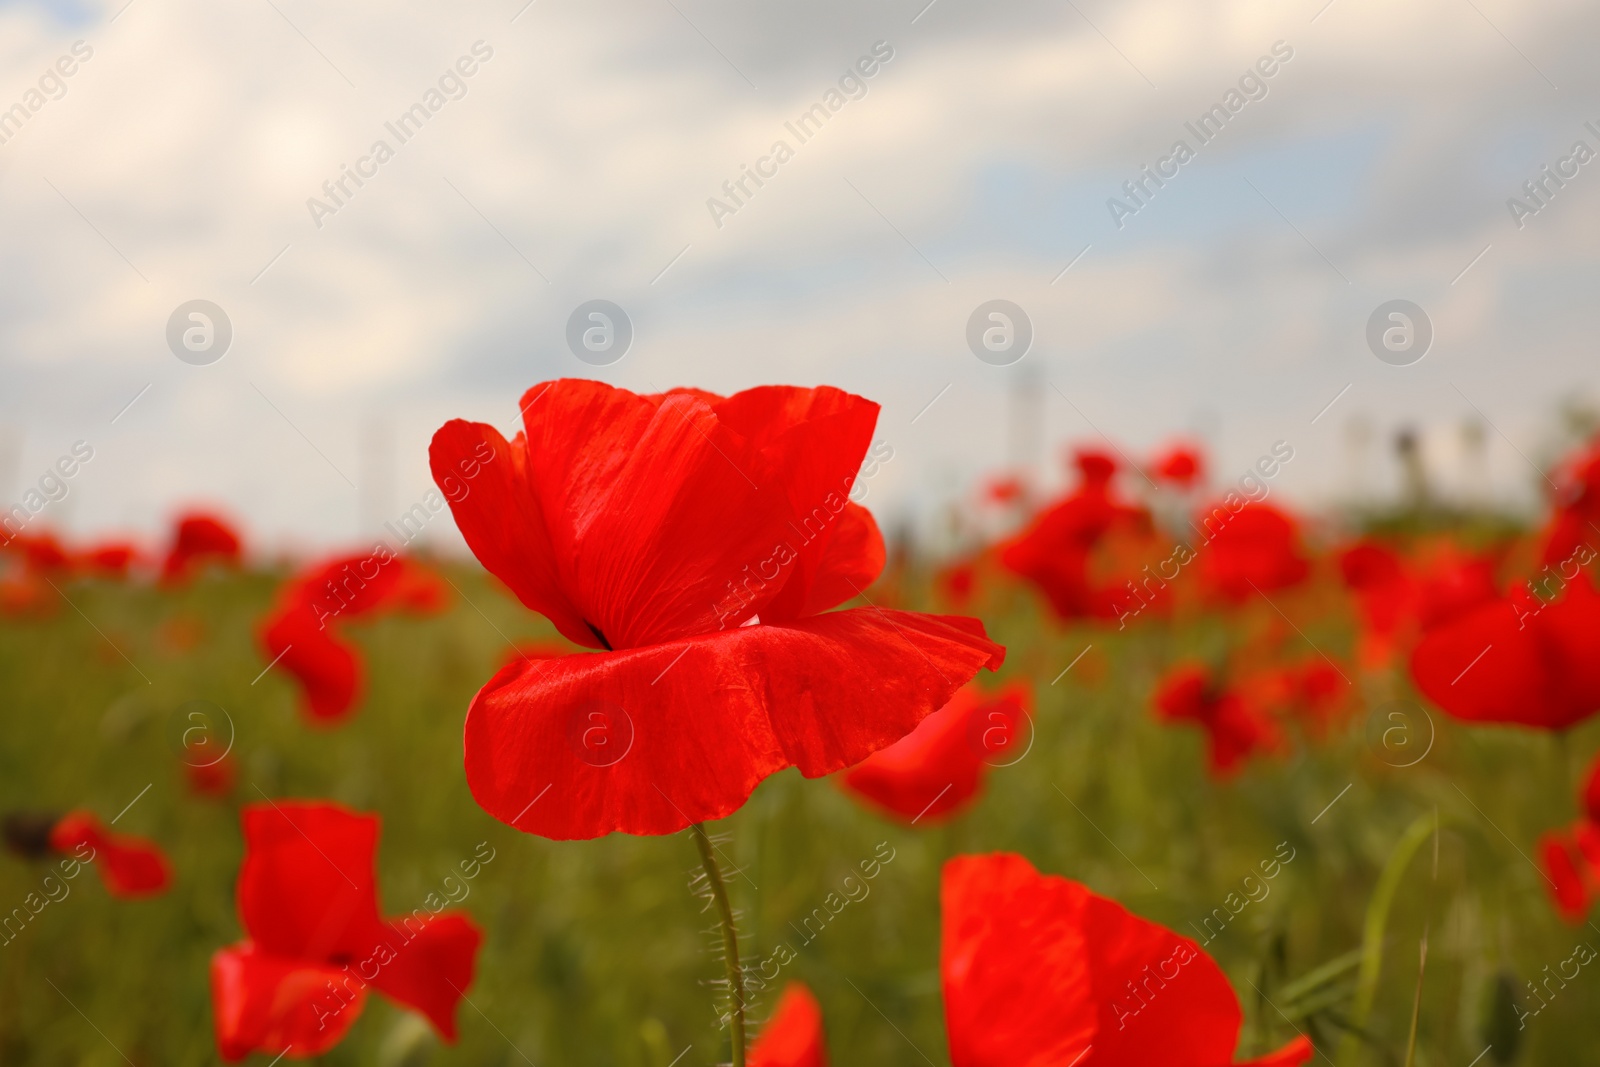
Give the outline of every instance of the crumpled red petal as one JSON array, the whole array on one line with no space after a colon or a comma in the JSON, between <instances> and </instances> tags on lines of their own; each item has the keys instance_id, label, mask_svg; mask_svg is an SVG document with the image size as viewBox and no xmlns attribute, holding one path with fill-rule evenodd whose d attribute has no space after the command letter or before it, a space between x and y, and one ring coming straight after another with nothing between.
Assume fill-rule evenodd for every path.
<instances>
[{"instance_id":1,"label":"crumpled red petal","mask_svg":"<svg viewBox=\"0 0 1600 1067\"><path fill-rule=\"evenodd\" d=\"M101 824L97 816L85 811L75 811L63 817L51 831L51 848L64 853L72 852L85 843L94 850L93 862L107 890L117 897L134 898L158 894L170 887L172 878L170 865L163 853L152 841L130 835L114 834Z\"/></svg>"},{"instance_id":2,"label":"crumpled red petal","mask_svg":"<svg viewBox=\"0 0 1600 1067\"><path fill-rule=\"evenodd\" d=\"M821 1010L816 998L805 985L792 981L784 989L773 1016L749 1051L748 1067L827 1067L828 1062Z\"/></svg>"},{"instance_id":3,"label":"crumpled red petal","mask_svg":"<svg viewBox=\"0 0 1600 1067\"><path fill-rule=\"evenodd\" d=\"M716 401L686 390L646 398L596 382L564 380L532 389L524 398L525 443L506 444L492 427L452 422L436 435L432 455L436 478L483 443L496 458L485 465L466 496L451 503L460 529L482 562L532 608L546 614L569 640L620 649L738 626L780 593L799 559L826 552L869 438L878 406L835 389L764 388Z\"/></svg>"},{"instance_id":4,"label":"crumpled red petal","mask_svg":"<svg viewBox=\"0 0 1600 1067\"><path fill-rule=\"evenodd\" d=\"M664 834L732 813L764 777L793 764L810 778L851 766L908 733L983 667L997 668L1005 655L975 620L867 608L835 612L781 625L755 625L628 650L512 664L494 677L475 698L465 723L466 774L476 800L491 815L519 829L558 839L593 838L607 833Z\"/></svg>"},{"instance_id":5,"label":"crumpled red petal","mask_svg":"<svg viewBox=\"0 0 1600 1067\"><path fill-rule=\"evenodd\" d=\"M350 960L366 959L383 934L377 912L374 866L379 820L332 804L281 800L245 807L242 818L247 849L236 888L241 919L252 940L267 954L324 962L338 955Z\"/></svg>"},{"instance_id":6,"label":"crumpled red petal","mask_svg":"<svg viewBox=\"0 0 1600 1067\"><path fill-rule=\"evenodd\" d=\"M215 1033L219 1051L225 1062L239 1062L255 1051L270 1057L304 1058L320 1055L335 1047L362 1011L366 995L359 982L348 979L342 969L269 954L247 942L217 951L212 958L210 979Z\"/></svg>"}]
</instances>

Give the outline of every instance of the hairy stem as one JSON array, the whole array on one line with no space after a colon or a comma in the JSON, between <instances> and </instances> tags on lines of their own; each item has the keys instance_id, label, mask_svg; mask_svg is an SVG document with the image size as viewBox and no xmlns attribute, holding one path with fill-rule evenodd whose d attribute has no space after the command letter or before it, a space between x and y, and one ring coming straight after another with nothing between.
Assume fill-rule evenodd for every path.
<instances>
[{"instance_id":1,"label":"hairy stem","mask_svg":"<svg viewBox=\"0 0 1600 1067\"><path fill-rule=\"evenodd\" d=\"M730 901L709 837L701 823L693 823L692 829L701 860L719 916L722 931L726 971L731 1007L732 1067L745 1067L745 1003L742 974L738 953L737 938Z\"/></svg>"}]
</instances>

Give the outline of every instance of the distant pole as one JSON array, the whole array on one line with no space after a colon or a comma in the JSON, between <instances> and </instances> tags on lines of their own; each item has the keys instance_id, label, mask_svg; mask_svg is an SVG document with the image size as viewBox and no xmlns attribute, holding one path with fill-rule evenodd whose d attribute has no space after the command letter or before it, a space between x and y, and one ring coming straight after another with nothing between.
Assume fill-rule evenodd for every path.
<instances>
[{"instance_id":1,"label":"distant pole","mask_svg":"<svg viewBox=\"0 0 1600 1067\"><path fill-rule=\"evenodd\" d=\"M1368 497L1367 472L1367 451L1372 439L1373 433L1370 420L1364 414L1354 414L1346 421L1344 437L1345 442L1347 493L1350 501L1358 504L1366 502Z\"/></svg>"},{"instance_id":2,"label":"distant pole","mask_svg":"<svg viewBox=\"0 0 1600 1067\"><path fill-rule=\"evenodd\" d=\"M384 522L390 518L394 495L394 447L392 429L388 421L380 416L369 416L363 422L359 435L358 516L361 537L366 537L381 529Z\"/></svg>"},{"instance_id":3,"label":"distant pole","mask_svg":"<svg viewBox=\"0 0 1600 1067\"><path fill-rule=\"evenodd\" d=\"M1008 405L1007 434L1008 466L1028 484L1032 485L1038 474L1037 466L1043 449L1045 410L1045 394L1039 365L1024 360L1016 366L1011 375Z\"/></svg>"}]
</instances>

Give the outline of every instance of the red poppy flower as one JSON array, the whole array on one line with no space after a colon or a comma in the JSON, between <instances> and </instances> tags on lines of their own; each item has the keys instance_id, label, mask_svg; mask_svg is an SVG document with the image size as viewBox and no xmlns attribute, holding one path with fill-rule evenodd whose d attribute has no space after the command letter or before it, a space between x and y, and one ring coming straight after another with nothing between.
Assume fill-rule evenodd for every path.
<instances>
[{"instance_id":1,"label":"red poppy flower","mask_svg":"<svg viewBox=\"0 0 1600 1067\"><path fill-rule=\"evenodd\" d=\"M1197 551L1201 583L1214 598L1237 605L1254 596L1299 584L1309 574L1309 563L1303 554L1295 521L1280 509L1263 503L1247 503L1235 510L1219 503L1202 518L1200 525L1208 539Z\"/></svg>"},{"instance_id":2,"label":"red poppy flower","mask_svg":"<svg viewBox=\"0 0 1600 1067\"><path fill-rule=\"evenodd\" d=\"M879 410L873 403L832 388L763 387L723 398L690 389L643 397L593 381L563 380L529 390L522 403L525 432L509 443L491 426L453 420L436 433L430 453L436 480L465 478L472 490L451 500L456 523L480 562L571 641L604 652L515 664L500 671L474 699L465 724L466 772L474 797L487 812L517 828L554 838L588 838L614 831L661 834L732 813L764 777L791 765L813 778L850 766L906 734L984 666L997 667L1004 656L975 620L867 608L827 611L862 592L884 566L883 542L869 513L847 501Z\"/></svg>"},{"instance_id":3,"label":"red poppy flower","mask_svg":"<svg viewBox=\"0 0 1600 1067\"><path fill-rule=\"evenodd\" d=\"M991 479L984 486L983 497L986 501L994 504L1007 505L1024 501L1027 495L1027 483L1018 475L1002 475Z\"/></svg>"},{"instance_id":4,"label":"red poppy flower","mask_svg":"<svg viewBox=\"0 0 1600 1067\"><path fill-rule=\"evenodd\" d=\"M1549 568L1572 564L1585 565L1594 559L1600 542L1600 436L1562 462L1552 474L1558 485L1556 506L1544 535L1541 562Z\"/></svg>"},{"instance_id":5,"label":"red poppy flower","mask_svg":"<svg viewBox=\"0 0 1600 1067\"><path fill-rule=\"evenodd\" d=\"M1509 596L1488 601L1427 632L1412 654L1409 667L1417 688L1448 714L1467 721L1518 724L1549 729L1566 729L1600 710L1600 598L1589 579L1580 576L1549 604L1518 589Z\"/></svg>"},{"instance_id":6,"label":"red poppy flower","mask_svg":"<svg viewBox=\"0 0 1600 1067\"><path fill-rule=\"evenodd\" d=\"M112 540L92 545L76 553L76 565L79 570L87 574L99 577L118 580L125 579L134 565L140 562L141 554L137 546L130 541Z\"/></svg>"},{"instance_id":7,"label":"red poppy flower","mask_svg":"<svg viewBox=\"0 0 1600 1067\"><path fill-rule=\"evenodd\" d=\"M941 890L943 921L941 963L947 1029L952 1067L1186 1067L1225 1067L1232 1064L1243 1020L1240 1004L1220 967L1193 941L1126 911L1119 905L1066 878L1040 875L1024 858L1011 854L955 857L945 865ZM1271 1055L1248 1062L1255 1067L1295 1067L1315 1055L1310 1043L1303 1035Z\"/></svg>"},{"instance_id":8,"label":"red poppy flower","mask_svg":"<svg viewBox=\"0 0 1600 1067\"><path fill-rule=\"evenodd\" d=\"M1275 750L1280 744L1280 734L1274 722L1244 688L1212 677L1203 666L1185 665L1173 669L1159 682L1152 702L1159 716L1166 721L1197 723L1207 734L1209 767L1215 776L1224 778L1236 773L1251 755Z\"/></svg>"},{"instance_id":9,"label":"red poppy flower","mask_svg":"<svg viewBox=\"0 0 1600 1067\"><path fill-rule=\"evenodd\" d=\"M980 791L983 769L1029 739L1032 693L1026 684L1014 683L990 697L969 682L945 706L922 721L910 734L844 773L841 784L885 812L911 822L943 820L964 810Z\"/></svg>"},{"instance_id":10,"label":"red poppy flower","mask_svg":"<svg viewBox=\"0 0 1600 1067\"><path fill-rule=\"evenodd\" d=\"M749 1052L747 1061L748 1067L827 1067L828 1061L820 1006L808 988L801 983L791 982L785 987L774 1014Z\"/></svg>"},{"instance_id":11,"label":"red poppy flower","mask_svg":"<svg viewBox=\"0 0 1600 1067\"><path fill-rule=\"evenodd\" d=\"M999 557L1006 568L1030 581L1046 596L1057 616L1064 620L1083 618L1114 619L1142 601L1132 590L1140 577L1137 564L1128 558L1149 554L1154 534L1147 510L1121 501L1111 486L1117 463L1109 454L1085 449L1075 454L1081 480L1074 492L1040 514L1026 530L1002 549ZM1145 579L1145 586L1153 598L1165 598L1165 581ZM1120 557L1108 565L1107 556Z\"/></svg>"},{"instance_id":12,"label":"red poppy flower","mask_svg":"<svg viewBox=\"0 0 1600 1067\"><path fill-rule=\"evenodd\" d=\"M225 797L232 792L237 779L237 767L231 756L225 755L218 759L203 763L183 763L184 775L190 791L199 796L212 799Z\"/></svg>"},{"instance_id":13,"label":"red poppy flower","mask_svg":"<svg viewBox=\"0 0 1600 1067\"><path fill-rule=\"evenodd\" d=\"M187 580L198 567L208 562L236 565L240 560L242 551L240 537L226 521L215 515L198 512L183 514L177 521L172 544L164 561L162 573L163 579L170 582Z\"/></svg>"},{"instance_id":14,"label":"red poppy flower","mask_svg":"<svg viewBox=\"0 0 1600 1067\"><path fill-rule=\"evenodd\" d=\"M139 837L112 833L91 812L74 811L61 818L50 832L49 845L54 850L94 864L109 892L118 897L133 898L158 894L166 890L171 882L170 865L161 851L154 843ZM90 855L82 854L86 847Z\"/></svg>"},{"instance_id":15,"label":"red poppy flower","mask_svg":"<svg viewBox=\"0 0 1600 1067\"><path fill-rule=\"evenodd\" d=\"M346 622L390 610L435 611L447 598L443 583L429 571L380 545L372 553L338 558L309 567L283 585L274 608L264 621L261 639L267 661L279 664L297 679L303 695L303 707L312 722L329 724L343 719L358 702L364 687L364 667L353 645L341 637Z\"/></svg>"},{"instance_id":16,"label":"red poppy flower","mask_svg":"<svg viewBox=\"0 0 1600 1067\"><path fill-rule=\"evenodd\" d=\"M1205 465L1202 450L1196 445L1180 441L1170 446L1156 457L1152 464L1152 471L1158 479L1171 483L1179 489L1187 490L1204 478Z\"/></svg>"},{"instance_id":17,"label":"red poppy flower","mask_svg":"<svg viewBox=\"0 0 1600 1067\"><path fill-rule=\"evenodd\" d=\"M283 801L249 806L242 812L246 849L237 887L238 908L248 940L217 951L212 958L211 985L217 1044L224 1061L240 1061L256 1050L271 1056L311 1057L323 1054L339 1042L360 1013L369 987L424 1015L447 1042L456 1040L456 1006L472 982L482 933L466 916L425 906L397 919L380 919L374 874L379 819L324 803Z\"/></svg>"},{"instance_id":18,"label":"red poppy flower","mask_svg":"<svg viewBox=\"0 0 1600 1067\"><path fill-rule=\"evenodd\" d=\"M54 533L44 532L34 535L17 535L8 542L8 546L22 553L29 567L40 574L53 574L67 571L72 565L72 555Z\"/></svg>"}]
</instances>

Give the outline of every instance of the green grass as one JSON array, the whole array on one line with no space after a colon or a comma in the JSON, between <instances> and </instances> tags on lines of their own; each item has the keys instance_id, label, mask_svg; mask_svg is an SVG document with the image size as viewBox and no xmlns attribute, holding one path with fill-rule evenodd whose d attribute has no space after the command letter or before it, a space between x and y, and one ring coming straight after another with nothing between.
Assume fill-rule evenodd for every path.
<instances>
[{"instance_id":1,"label":"green grass","mask_svg":"<svg viewBox=\"0 0 1600 1067\"><path fill-rule=\"evenodd\" d=\"M456 1047L438 1046L408 1015L376 997L327 1064L586 1064L646 1067L700 1067L726 1059L726 1036L714 1023L714 919L688 887L697 854L689 835L558 843L514 833L475 807L461 771L461 726L467 703L504 654L505 640L551 633L474 568L449 569L469 600L432 619L390 618L352 627L369 663L370 690L355 718L331 732L305 726L285 678L264 668L252 635L275 587L272 575L211 576L180 592L81 582L65 588L74 603L43 622L0 622L0 809L89 807L108 820L151 785L116 827L160 841L178 871L173 891L152 901L112 901L89 873L0 950L0 1064L215 1064L207 979L209 954L241 937L232 890L242 850L237 807L267 797L327 798L383 815L379 885L384 912L410 911L483 841L496 850L462 904L488 935ZM1298 739L1291 755L1257 762L1228 784L1207 779L1199 735L1155 723L1147 708L1152 681L1179 655L1215 653L1233 634L1276 624L1273 610L1254 604L1228 629L1216 618L1179 625L1152 620L1124 634L1054 625L1022 590L1002 589L974 609L1011 652L1000 678L1031 678L1039 691L1035 745L1016 766L994 771L977 807L947 826L911 830L871 815L830 783L782 773L763 784L743 811L713 828L745 873L730 882L747 958L763 958L786 941L797 953L776 984L756 997L755 1019L765 1018L784 978L804 980L822 1001L834 1063L947 1064L939 979L939 867L959 852L1014 850L1187 935L1284 841L1295 852L1262 901L1248 905L1207 947L1231 976L1247 1014L1240 1055L1265 1052L1305 1029L1333 1063L1359 972L1346 965L1321 984L1295 981L1362 948L1374 889L1409 825L1438 813L1436 878L1432 832L1397 873L1391 905L1373 943L1381 952L1363 1041L1343 1063L1403 1063L1424 924L1431 930L1415 1063L1466 1066L1485 1048L1497 976L1534 977L1600 931L1561 923L1530 856L1538 833L1574 817L1573 785L1600 739L1592 723L1567 738L1460 726L1433 712L1437 736L1428 757L1410 768L1390 767L1362 708L1329 740ZM192 699L214 700L233 717L241 781L225 803L188 795L173 741L175 708ZM1519 1064L1596 1064L1600 968L1585 968L1520 1035ZM1289 634L1291 651L1310 653L1304 639L1347 663L1352 626L1325 589L1274 598L1306 635ZM796 929L882 841L894 853L861 901L849 904L809 943ZM9 856L0 862L0 912L21 904L45 873ZM1371 703L1408 695L1403 678L1358 679ZM907 607L928 607L926 577L909 573L897 584ZM1053 686L1050 681L1091 642L1095 650ZM192 649L173 637L185 627L200 633ZM1509 1051L1503 1035L1482 1067Z\"/></svg>"}]
</instances>

